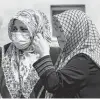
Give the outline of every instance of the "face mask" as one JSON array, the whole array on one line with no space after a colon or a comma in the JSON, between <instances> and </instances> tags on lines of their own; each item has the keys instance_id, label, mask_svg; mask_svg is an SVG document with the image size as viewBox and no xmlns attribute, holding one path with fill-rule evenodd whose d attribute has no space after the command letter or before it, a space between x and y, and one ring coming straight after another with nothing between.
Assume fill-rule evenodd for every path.
<instances>
[{"instance_id":1,"label":"face mask","mask_svg":"<svg viewBox=\"0 0 100 99\"><path fill-rule=\"evenodd\" d=\"M17 48L20 49L25 49L29 47L27 46L29 46L31 42L30 38L29 33L23 33L17 32L13 32L12 35L12 41Z\"/></svg>"}]
</instances>

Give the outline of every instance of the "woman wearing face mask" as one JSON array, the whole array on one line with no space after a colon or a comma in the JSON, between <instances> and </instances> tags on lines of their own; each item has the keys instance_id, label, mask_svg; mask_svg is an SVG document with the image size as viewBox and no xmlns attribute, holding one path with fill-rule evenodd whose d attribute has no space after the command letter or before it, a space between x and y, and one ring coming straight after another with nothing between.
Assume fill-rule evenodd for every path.
<instances>
[{"instance_id":1,"label":"woman wearing face mask","mask_svg":"<svg viewBox=\"0 0 100 99\"><path fill-rule=\"evenodd\" d=\"M60 98L71 98L75 97L90 98L100 98L100 36L95 26L89 18L84 12L77 10L69 10L59 14L58 14L53 17L53 27L55 32L54 33L56 36L58 40L59 45L62 50L61 54L60 54L56 63L54 67L53 65L50 56L49 51L49 47L47 43L39 33L34 39L34 44L37 51L40 55L41 59L40 59L36 62L35 62L33 66L35 67L39 75L42 80L42 84L43 83L46 90L48 91L46 95L51 97Z\"/></svg>"},{"instance_id":2,"label":"woman wearing face mask","mask_svg":"<svg viewBox=\"0 0 100 99\"><path fill-rule=\"evenodd\" d=\"M0 68L0 92L2 97L5 98L29 98L44 97L44 92L42 84L36 71L33 66L33 63L40 57L39 54L34 51L34 47L33 42L34 37L36 36L39 31L40 34L41 32L43 36L50 44L50 29L49 24L47 18L43 13L39 11L35 11L28 9L29 10L25 10L18 12L18 13L15 17L11 19L8 26L8 30L9 38L10 38L12 42L4 46L2 52L2 65Z\"/></svg>"}]
</instances>

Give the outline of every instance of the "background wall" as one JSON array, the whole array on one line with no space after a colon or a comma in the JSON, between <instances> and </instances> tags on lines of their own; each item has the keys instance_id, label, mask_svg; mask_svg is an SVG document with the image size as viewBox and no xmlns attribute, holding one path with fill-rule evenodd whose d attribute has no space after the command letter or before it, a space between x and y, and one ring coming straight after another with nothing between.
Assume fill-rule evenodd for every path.
<instances>
[{"instance_id":1,"label":"background wall","mask_svg":"<svg viewBox=\"0 0 100 99\"><path fill-rule=\"evenodd\" d=\"M99 0L0 0L0 46L2 46L7 43L11 41L9 40L8 36L7 27L8 23L12 16L13 16L19 11L25 9L37 9L43 11L48 17L48 18L50 21L51 23L51 19L50 14L51 16L50 9L50 5L63 4L65 5L66 3L66 5L71 4L85 4L86 8L86 12L91 18L96 25L97 28L100 34L100 15L99 11L100 7L100 3Z\"/></svg>"}]
</instances>

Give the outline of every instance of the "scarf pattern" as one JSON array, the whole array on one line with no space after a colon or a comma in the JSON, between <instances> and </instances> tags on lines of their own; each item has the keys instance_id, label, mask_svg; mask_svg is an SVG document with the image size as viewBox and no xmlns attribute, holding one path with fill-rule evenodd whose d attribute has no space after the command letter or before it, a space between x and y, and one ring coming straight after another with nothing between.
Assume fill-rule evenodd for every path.
<instances>
[{"instance_id":1,"label":"scarf pattern","mask_svg":"<svg viewBox=\"0 0 100 99\"><path fill-rule=\"evenodd\" d=\"M20 74L16 77L16 74L19 74L15 72L17 71L18 73L18 66L16 58L16 56L18 56L18 50L16 50L15 46L12 45L14 44L11 44L8 49L6 53L9 53L5 56L6 55L2 55L4 56L2 62L2 66L4 73L6 81L6 85L9 91L11 96L14 98L20 97L21 94L23 94L25 98L27 98L31 95L30 94L32 91L35 85L39 79L39 77L36 71L33 67L32 64L28 64L30 65L30 68L26 66L26 67L22 65L21 67L23 68L22 73L27 71L24 71L27 69L28 71L26 72L28 72L25 80L23 80L21 79L25 76ZM14 52L17 52L15 56L15 53ZM12 51L10 50L13 49ZM19 79L16 79L17 78Z\"/></svg>"},{"instance_id":2,"label":"scarf pattern","mask_svg":"<svg viewBox=\"0 0 100 99\"><path fill-rule=\"evenodd\" d=\"M59 57L60 57L59 59L59 64L57 63L56 63L58 66L57 69L60 69L64 67L68 62L71 58L80 53L83 53L87 55L96 63L99 68L100 66L100 36L95 26L89 17L83 12L79 10L69 10L67 11L66 11L60 14L54 16L53 18L54 24L55 24L57 29L60 29L61 32L63 32L66 38L66 42L67 41L62 52L61 53ZM60 64L62 64L63 65L58 65Z\"/></svg>"}]
</instances>

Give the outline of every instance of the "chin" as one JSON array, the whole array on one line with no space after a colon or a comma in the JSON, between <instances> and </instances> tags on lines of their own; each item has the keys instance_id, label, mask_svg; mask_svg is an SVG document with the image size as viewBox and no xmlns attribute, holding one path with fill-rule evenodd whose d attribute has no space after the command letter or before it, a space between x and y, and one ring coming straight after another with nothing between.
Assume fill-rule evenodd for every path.
<instances>
[{"instance_id":1,"label":"chin","mask_svg":"<svg viewBox=\"0 0 100 99\"><path fill-rule=\"evenodd\" d=\"M62 51L64 49L60 47Z\"/></svg>"},{"instance_id":2,"label":"chin","mask_svg":"<svg viewBox=\"0 0 100 99\"><path fill-rule=\"evenodd\" d=\"M16 46L15 44L16 48L17 48L21 50L24 50L28 48L25 46L26 47L22 46L24 47L20 46Z\"/></svg>"},{"instance_id":3,"label":"chin","mask_svg":"<svg viewBox=\"0 0 100 99\"><path fill-rule=\"evenodd\" d=\"M59 45L61 49L62 51L64 47L65 46Z\"/></svg>"}]
</instances>

